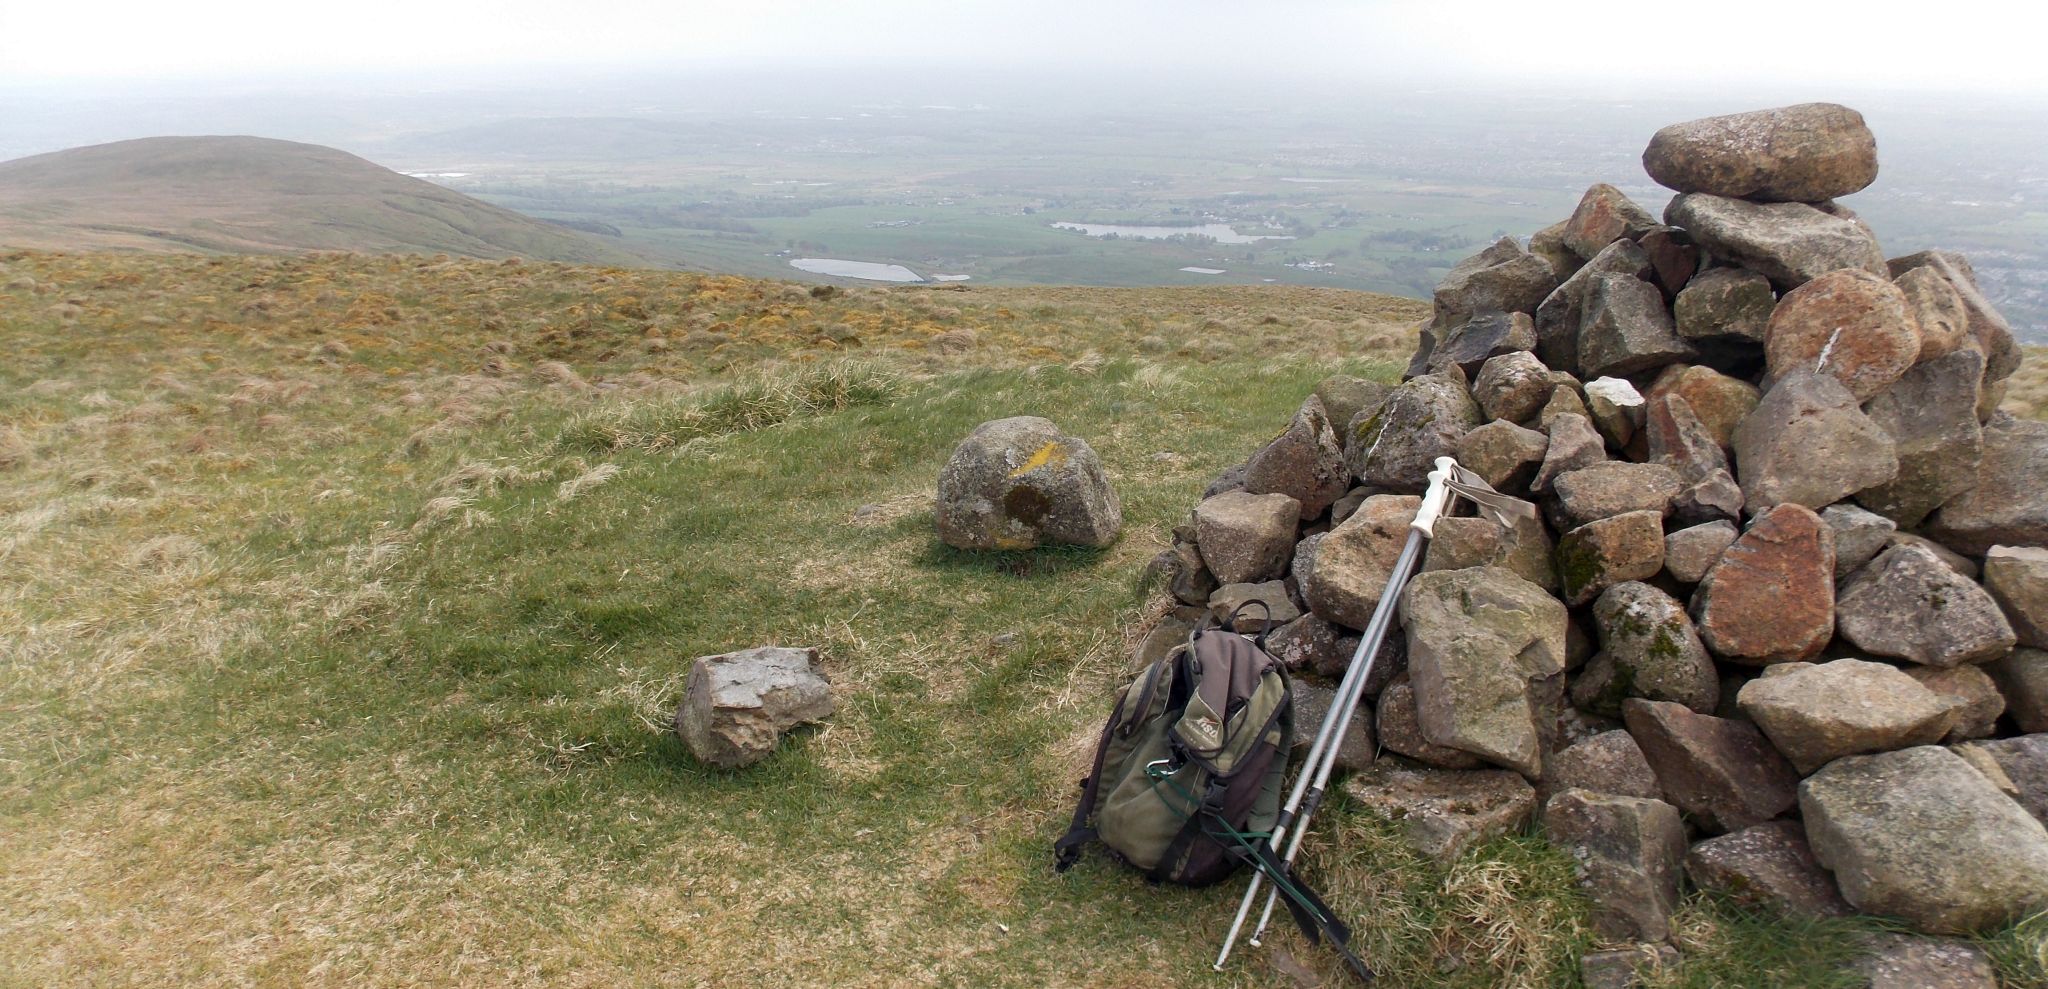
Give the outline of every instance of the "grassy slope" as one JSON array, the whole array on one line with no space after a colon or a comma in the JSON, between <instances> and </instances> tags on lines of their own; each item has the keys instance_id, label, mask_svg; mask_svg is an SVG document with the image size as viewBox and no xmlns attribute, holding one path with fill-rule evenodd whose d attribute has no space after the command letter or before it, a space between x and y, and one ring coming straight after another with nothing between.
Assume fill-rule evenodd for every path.
<instances>
[{"instance_id":1,"label":"grassy slope","mask_svg":"<svg viewBox=\"0 0 2048 989\"><path fill-rule=\"evenodd\" d=\"M632 251L496 207L326 147L252 137L166 137L125 141L0 162L0 245L68 250L107 249L220 253L285 253L312 250L439 252L486 258L521 256L585 263L642 264Z\"/></svg>"},{"instance_id":2,"label":"grassy slope","mask_svg":"<svg viewBox=\"0 0 2048 989\"><path fill-rule=\"evenodd\" d=\"M822 301L788 285L637 271L345 257L237 261L12 255L0 282L0 664L0 872L0 984L1267 985L1282 981L1270 947L1219 977L1205 967L1233 892L1156 889L1098 859L1063 879L1044 868L1097 721L1149 602L1134 577L1212 475L1280 426L1312 383L1335 368L1385 374L1415 303L1318 290L863 290ZM1565 985L1588 938L1566 859L1526 836L1504 839L1444 871L1417 861L1377 822L1336 805L1313 865L1364 934L1390 985ZM986 417L1042 412L1090 440L1120 485L1128 531L1113 549L976 556L947 550L930 533L931 482L955 439ZM746 773L707 772L661 730L691 656L769 641L822 646L841 711ZM1699 902L1684 915L1692 985L1826 985L1849 925L1790 926ZM1314 966L1325 959L1289 935L1275 944Z\"/></svg>"}]
</instances>

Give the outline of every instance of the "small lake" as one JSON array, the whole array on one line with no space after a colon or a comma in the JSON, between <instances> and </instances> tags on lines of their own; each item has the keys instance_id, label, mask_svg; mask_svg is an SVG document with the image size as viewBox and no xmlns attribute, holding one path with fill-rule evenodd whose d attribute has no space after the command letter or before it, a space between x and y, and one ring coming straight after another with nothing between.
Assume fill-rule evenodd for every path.
<instances>
[{"instance_id":1,"label":"small lake","mask_svg":"<svg viewBox=\"0 0 2048 989\"><path fill-rule=\"evenodd\" d=\"M1174 226L1151 226L1082 223L1069 221L1059 221L1051 224L1054 228L1078 231L1092 237L1106 237L1113 234L1120 238L1141 239L1165 239L1177 236L1194 235L1211 238L1220 244L1236 245L1256 243L1260 241L1294 239L1288 235L1247 235L1236 232L1230 225L1221 223Z\"/></svg>"},{"instance_id":2,"label":"small lake","mask_svg":"<svg viewBox=\"0 0 2048 989\"><path fill-rule=\"evenodd\" d=\"M926 280L903 265L824 258L797 258L789 261L790 266L810 273L887 282L908 283L918 283Z\"/></svg>"}]
</instances>

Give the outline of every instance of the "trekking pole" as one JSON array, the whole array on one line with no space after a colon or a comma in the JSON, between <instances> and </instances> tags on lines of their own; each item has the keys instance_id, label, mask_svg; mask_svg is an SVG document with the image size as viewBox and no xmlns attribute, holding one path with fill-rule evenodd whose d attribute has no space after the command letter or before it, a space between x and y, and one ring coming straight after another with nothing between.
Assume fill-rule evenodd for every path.
<instances>
[{"instance_id":1,"label":"trekking pole","mask_svg":"<svg viewBox=\"0 0 2048 989\"><path fill-rule=\"evenodd\" d=\"M1395 604L1435 523L1448 506L1452 494L1449 486L1460 470L1451 457L1438 458L1418 512L1367 629L1340 683L1330 708L1306 758L1301 771L1268 839L1270 847L1291 838L1282 862L1290 865L1298 851L1310 817L1320 802L1335 763L1342 738L1351 721L1396 608ZM1265 877L1255 870L1213 968L1222 971ZM1262 917L1250 943L1256 946L1270 918L1280 890L1270 890Z\"/></svg>"}]
</instances>

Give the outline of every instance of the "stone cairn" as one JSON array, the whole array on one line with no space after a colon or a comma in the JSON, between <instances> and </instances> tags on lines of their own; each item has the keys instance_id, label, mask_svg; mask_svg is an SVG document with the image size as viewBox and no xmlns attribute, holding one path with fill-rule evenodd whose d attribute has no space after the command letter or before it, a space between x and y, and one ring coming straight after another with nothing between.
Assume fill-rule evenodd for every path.
<instances>
[{"instance_id":1,"label":"stone cairn","mask_svg":"<svg viewBox=\"0 0 2048 989\"><path fill-rule=\"evenodd\" d=\"M2021 353L1962 256L1937 250L1886 260L1870 227L1835 201L1876 179L1875 139L1855 110L1820 103L1693 121L1660 130L1643 156L1650 176L1679 192L1660 220L1607 184L1591 187L1569 219L1534 234L1527 249L1507 238L1458 264L1434 292L1434 314L1398 387L1343 376L1322 382L1279 437L1215 481L1154 567L1179 605L1142 644L1139 661L1160 657L1199 620L1262 599L1278 621L1270 646L1301 677L1302 731L1311 735L1375 607L1435 458L1448 455L1540 512L1510 528L1484 518L1445 518L1402 602L1402 625L1382 651L1345 751L1353 797L1404 822L1417 846L1439 858L1534 819L1578 860L1603 939L1649 945L1586 966L1669 962L1670 918L1685 883L1799 914L1886 914L1931 934L1986 931L2048 903L2048 424L1995 411Z\"/></svg>"}]
</instances>

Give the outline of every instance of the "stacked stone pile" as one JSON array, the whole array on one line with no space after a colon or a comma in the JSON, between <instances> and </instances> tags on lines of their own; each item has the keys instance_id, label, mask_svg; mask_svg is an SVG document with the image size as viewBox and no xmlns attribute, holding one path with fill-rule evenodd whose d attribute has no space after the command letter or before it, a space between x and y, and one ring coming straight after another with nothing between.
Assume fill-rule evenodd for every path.
<instances>
[{"instance_id":1,"label":"stacked stone pile","mask_svg":"<svg viewBox=\"0 0 2048 989\"><path fill-rule=\"evenodd\" d=\"M1521 244L1507 238L1458 264L1435 291L1435 312L1398 387L1343 377L1324 382L1276 439L1215 482L1156 564L1180 607L1140 649L1149 660L1183 636L1188 624L1256 597L1282 620L1272 648L1308 680L1340 676L1383 588L1435 458L1448 455L1540 512L1510 527L1481 517L1442 520L1369 688L1372 711L1353 728L1379 752L1350 783L1365 804L1397 807L1431 851L1452 855L1474 838L1536 819L1578 858L1605 938L1660 943L1684 881L1798 913L1882 913L1936 934L1984 930L2048 905L2048 424L1995 411L2020 353L1962 257L1938 250L1887 259L1871 227L1836 201L1876 179L1875 140L1853 109L1813 104L1685 123L1658 132L1643 157L1651 177L1679 192L1659 218L1609 185L1593 185L1570 217Z\"/></svg>"}]
</instances>

